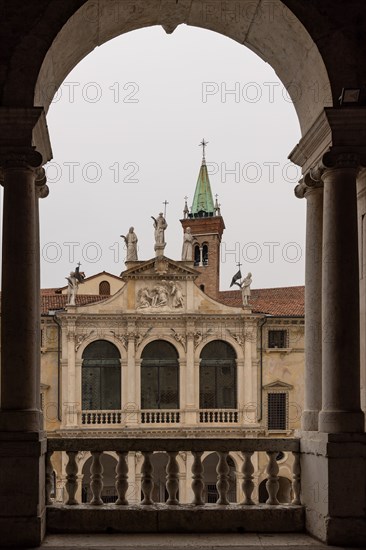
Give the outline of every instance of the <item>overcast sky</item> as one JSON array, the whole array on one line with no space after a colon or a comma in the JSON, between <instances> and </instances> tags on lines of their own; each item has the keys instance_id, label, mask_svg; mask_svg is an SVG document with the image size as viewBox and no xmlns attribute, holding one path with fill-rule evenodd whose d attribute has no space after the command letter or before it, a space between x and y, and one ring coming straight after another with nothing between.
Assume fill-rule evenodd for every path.
<instances>
[{"instance_id":1,"label":"overcast sky","mask_svg":"<svg viewBox=\"0 0 366 550\"><path fill-rule=\"evenodd\" d=\"M304 283L304 240L305 202L295 198L293 190L301 173L287 161L287 156L300 138L299 124L291 101L271 67L245 47L219 34L182 25L170 36L160 27L153 27L125 34L94 50L68 75L55 97L48 114L48 120L54 159L47 167L50 196L41 201L41 270L43 287L63 286L70 270L80 261L87 276L106 270L118 275L124 268L125 249L121 237L132 224L139 239L139 260L154 257L152 217L164 209L163 202L168 200L165 256L180 260L182 241L181 219L185 194L191 204L201 161L201 149L198 145L203 137L209 142L206 154L213 194L218 194L226 227L223 237L221 255L221 289L227 289L240 260L243 274L253 272L253 288L297 285Z\"/></svg>"}]
</instances>

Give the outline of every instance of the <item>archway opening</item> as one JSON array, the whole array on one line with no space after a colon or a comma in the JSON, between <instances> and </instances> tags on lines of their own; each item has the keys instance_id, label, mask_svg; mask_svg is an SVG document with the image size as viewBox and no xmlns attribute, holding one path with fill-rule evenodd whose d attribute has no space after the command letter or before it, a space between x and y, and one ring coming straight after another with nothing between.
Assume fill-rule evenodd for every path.
<instances>
[{"instance_id":1,"label":"archway opening","mask_svg":"<svg viewBox=\"0 0 366 550\"><path fill-rule=\"evenodd\" d=\"M236 353L232 346L224 341L217 340L207 343L202 350L200 356L200 409L236 409L237 405L237 382Z\"/></svg>"},{"instance_id":2,"label":"archway opening","mask_svg":"<svg viewBox=\"0 0 366 550\"><path fill-rule=\"evenodd\" d=\"M84 350L82 356L82 410L117 410L121 408L121 377L120 354L115 345L105 340L100 340L90 343Z\"/></svg>"},{"instance_id":3,"label":"archway opening","mask_svg":"<svg viewBox=\"0 0 366 550\"><path fill-rule=\"evenodd\" d=\"M176 348L168 342L163 340L156 340L146 345L141 356L142 360L141 365L141 409L179 409L179 371L178 354Z\"/></svg>"}]
</instances>

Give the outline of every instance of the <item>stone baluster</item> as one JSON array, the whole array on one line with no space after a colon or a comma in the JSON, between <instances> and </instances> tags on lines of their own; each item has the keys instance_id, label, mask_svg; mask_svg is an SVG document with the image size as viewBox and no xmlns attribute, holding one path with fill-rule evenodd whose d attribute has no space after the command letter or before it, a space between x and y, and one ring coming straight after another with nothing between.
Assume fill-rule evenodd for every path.
<instances>
[{"instance_id":1,"label":"stone baluster","mask_svg":"<svg viewBox=\"0 0 366 550\"><path fill-rule=\"evenodd\" d=\"M68 494L68 499L65 505L77 505L78 503L75 497L76 492L78 487L77 478L78 471L78 467L76 459L78 452L76 451L67 451L68 461L66 468L66 475L67 473L66 482L66 490Z\"/></svg>"},{"instance_id":2,"label":"stone baluster","mask_svg":"<svg viewBox=\"0 0 366 550\"><path fill-rule=\"evenodd\" d=\"M243 505L253 505L254 503L251 497L254 487L253 477L254 469L251 458L254 452L244 452L242 453L244 460L242 468L243 477L242 488L244 495L244 499L242 502Z\"/></svg>"},{"instance_id":3,"label":"stone baluster","mask_svg":"<svg viewBox=\"0 0 366 550\"><path fill-rule=\"evenodd\" d=\"M300 497L301 481L300 476L301 472L300 463L300 453L296 452L293 452L294 457L293 474L293 481L292 485L293 493L293 497L292 504L296 505L300 505L301 503Z\"/></svg>"},{"instance_id":4,"label":"stone baluster","mask_svg":"<svg viewBox=\"0 0 366 550\"><path fill-rule=\"evenodd\" d=\"M51 499L52 481L53 471L53 467L51 459L53 452L47 452L46 454L45 475L45 504L50 506L53 502Z\"/></svg>"},{"instance_id":5,"label":"stone baluster","mask_svg":"<svg viewBox=\"0 0 366 550\"><path fill-rule=\"evenodd\" d=\"M178 505L179 501L177 497L179 489L179 468L178 463L176 458L178 454L176 450L175 452L168 452L169 459L166 468L166 487L168 494L168 499L165 504L172 505Z\"/></svg>"},{"instance_id":6,"label":"stone baluster","mask_svg":"<svg viewBox=\"0 0 366 550\"><path fill-rule=\"evenodd\" d=\"M216 486L218 491L219 497L216 504L223 505L228 505L229 501L227 497L229 489L229 478L228 480L230 470L227 461L228 452L217 452L219 459L216 471L217 473L217 482Z\"/></svg>"},{"instance_id":7,"label":"stone baluster","mask_svg":"<svg viewBox=\"0 0 366 550\"><path fill-rule=\"evenodd\" d=\"M142 452L144 459L141 470L142 478L141 487L144 497L141 503L143 505L152 505L153 503L152 497L153 485L154 485L153 480L153 467L151 461L151 452Z\"/></svg>"},{"instance_id":8,"label":"stone baluster","mask_svg":"<svg viewBox=\"0 0 366 550\"><path fill-rule=\"evenodd\" d=\"M192 490L194 494L194 498L192 503L195 505L203 505L204 503L203 497L204 483L204 476L203 478L204 468L201 459L203 452L197 451L192 451L194 458L192 466Z\"/></svg>"},{"instance_id":9,"label":"stone baluster","mask_svg":"<svg viewBox=\"0 0 366 550\"><path fill-rule=\"evenodd\" d=\"M103 501L101 497L102 492L103 488L103 467L101 462L101 458L102 452L98 451L92 451L92 462L90 470L91 478L90 486L93 497L90 503L92 505L103 505Z\"/></svg>"},{"instance_id":10,"label":"stone baluster","mask_svg":"<svg viewBox=\"0 0 366 550\"><path fill-rule=\"evenodd\" d=\"M269 458L269 461L266 472L267 472L268 479L266 483L266 488L268 492L268 498L266 504L274 505L278 505L277 495L279 488L279 480L278 476L279 468L276 459L277 451L266 451Z\"/></svg>"},{"instance_id":11,"label":"stone baluster","mask_svg":"<svg viewBox=\"0 0 366 550\"><path fill-rule=\"evenodd\" d=\"M116 468L116 481L115 485L118 496L118 498L115 504L118 505L128 505L128 501L126 495L128 488L128 473L127 452L117 452L118 458L118 462Z\"/></svg>"}]
</instances>

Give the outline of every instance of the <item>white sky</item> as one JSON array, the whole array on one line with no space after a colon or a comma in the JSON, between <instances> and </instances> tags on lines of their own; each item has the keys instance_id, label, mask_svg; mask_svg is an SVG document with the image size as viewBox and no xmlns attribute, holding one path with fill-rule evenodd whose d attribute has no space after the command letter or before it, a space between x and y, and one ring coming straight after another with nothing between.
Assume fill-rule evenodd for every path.
<instances>
[{"instance_id":1,"label":"white sky","mask_svg":"<svg viewBox=\"0 0 366 550\"><path fill-rule=\"evenodd\" d=\"M181 219L185 194L191 204L201 160L201 149L198 145L204 136L209 142L206 153L213 193L218 193L226 228L222 240L221 289L227 289L240 257L242 273L253 272L253 288L304 284L304 240L305 202L295 198L293 190L301 174L286 158L301 136L295 110L284 89L271 67L245 47L219 34L181 25L171 36L160 27L152 27L123 35L94 50L66 78L50 108L48 120L54 159L47 168L50 196L40 202L41 228L42 287L63 286L69 271L80 261L87 276L106 270L118 275L124 268L125 251L121 236L132 224L139 239L139 260L154 257L152 220L163 208L163 201L168 200L165 256L180 260L182 240ZM237 95L224 92L236 89Z\"/></svg>"}]
</instances>

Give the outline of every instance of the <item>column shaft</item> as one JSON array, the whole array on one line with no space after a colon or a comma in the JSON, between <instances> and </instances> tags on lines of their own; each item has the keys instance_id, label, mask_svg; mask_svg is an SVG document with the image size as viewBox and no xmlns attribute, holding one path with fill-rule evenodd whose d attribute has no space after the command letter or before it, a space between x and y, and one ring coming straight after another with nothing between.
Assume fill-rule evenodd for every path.
<instances>
[{"instance_id":1,"label":"column shaft","mask_svg":"<svg viewBox=\"0 0 366 550\"><path fill-rule=\"evenodd\" d=\"M302 429L314 431L318 430L318 416L322 403L322 337L321 326L322 266L322 237L323 215L323 187L313 187L306 190L305 195L307 202L306 227L306 253L305 276L305 368L304 377L305 381L304 402L304 409L302 417Z\"/></svg>"},{"instance_id":2,"label":"column shaft","mask_svg":"<svg viewBox=\"0 0 366 550\"><path fill-rule=\"evenodd\" d=\"M3 415L2 423L5 430L36 431L40 428L39 423L39 352L40 308L39 299L39 275L38 266L39 256L37 238L38 237L35 186L35 171L27 167L12 167L4 170L3 250L2 259L2 312L3 322L1 328L2 358L1 381L1 407ZM7 417L12 419L7 427Z\"/></svg>"},{"instance_id":3,"label":"column shaft","mask_svg":"<svg viewBox=\"0 0 366 550\"><path fill-rule=\"evenodd\" d=\"M338 167L331 169L327 169L323 175L324 187L323 260L322 307L323 345L322 410L319 415L319 430L325 432L362 432L364 425L364 417L360 407L360 366L359 333L359 278L356 188L356 169L349 167Z\"/></svg>"}]
</instances>

